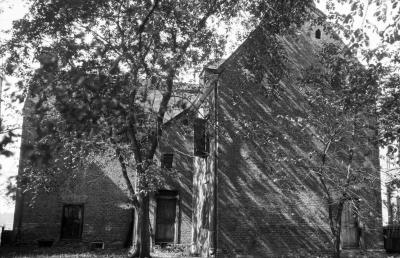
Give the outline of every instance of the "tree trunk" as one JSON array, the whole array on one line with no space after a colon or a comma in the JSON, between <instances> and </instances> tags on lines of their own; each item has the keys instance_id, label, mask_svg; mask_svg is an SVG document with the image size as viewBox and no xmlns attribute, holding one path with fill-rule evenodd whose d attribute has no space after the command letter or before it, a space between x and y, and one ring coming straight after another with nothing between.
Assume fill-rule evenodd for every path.
<instances>
[{"instance_id":1,"label":"tree trunk","mask_svg":"<svg viewBox=\"0 0 400 258\"><path fill-rule=\"evenodd\" d=\"M150 194L146 193L143 199L143 217L142 236L142 250L140 258L149 257L150 257L150 229L149 210L149 195Z\"/></svg>"},{"instance_id":2,"label":"tree trunk","mask_svg":"<svg viewBox=\"0 0 400 258\"><path fill-rule=\"evenodd\" d=\"M150 257L150 234L149 227L150 223L149 214L149 197L148 193L144 193L139 195L138 200L138 204L135 208L134 219L133 217L134 223L132 223L133 230L132 228L133 235L132 240L132 245L129 251L128 256L130 258L143 258Z\"/></svg>"},{"instance_id":3,"label":"tree trunk","mask_svg":"<svg viewBox=\"0 0 400 258\"><path fill-rule=\"evenodd\" d=\"M340 258L340 249L341 235L340 237L341 232L341 228L339 228L341 227L337 228L336 232L335 241L335 247L334 251L335 249L334 257L336 258Z\"/></svg>"},{"instance_id":4,"label":"tree trunk","mask_svg":"<svg viewBox=\"0 0 400 258\"><path fill-rule=\"evenodd\" d=\"M341 248L341 237L342 219L342 214L345 200L343 199L342 198L339 202L337 210L335 227L336 227L335 234L335 249L334 257L336 258L340 258Z\"/></svg>"},{"instance_id":5,"label":"tree trunk","mask_svg":"<svg viewBox=\"0 0 400 258\"><path fill-rule=\"evenodd\" d=\"M150 223L149 216L149 197L148 193L138 195L138 205L135 209L135 216L133 226L133 231L132 246L129 251L128 256L130 258L150 258L150 244L149 221Z\"/></svg>"}]
</instances>

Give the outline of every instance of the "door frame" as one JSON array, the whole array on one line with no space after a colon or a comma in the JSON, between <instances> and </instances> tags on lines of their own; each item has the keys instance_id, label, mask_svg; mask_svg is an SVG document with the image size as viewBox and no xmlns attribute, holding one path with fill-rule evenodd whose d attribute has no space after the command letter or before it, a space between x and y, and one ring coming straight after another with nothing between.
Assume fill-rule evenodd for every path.
<instances>
[{"instance_id":1,"label":"door frame","mask_svg":"<svg viewBox=\"0 0 400 258\"><path fill-rule=\"evenodd\" d=\"M157 242L156 240L157 232L157 213L158 209L157 205L158 199L176 199L175 210L174 232L174 237L172 244L178 244L180 240L180 215L181 217L180 210L180 203L179 192L174 190L160 190L155 194L154 205L154 243L157 244L161 244L165 242ZM168 244L167 242L164 243Z\"/></svg>"},{"instance_id":2,"label":"door frame","mask_svg":"<svg viewBox=\"0 0 400 258\"><path fill-rule=\"evenodd\" d=\"M65 240L80 240L82 239L84 220L84 204L80 203L76 204L72 203L64 203L62 207L61 222L60 235L60 239ZM81 220L79 232L79 236L75 238L76 237L72 238L64 237L63 235L63 231L65 223L65 218L64 213L65 215L65 209L71 206L76 206L80 207L81 213Z\"/></svg>"}]
</instances>

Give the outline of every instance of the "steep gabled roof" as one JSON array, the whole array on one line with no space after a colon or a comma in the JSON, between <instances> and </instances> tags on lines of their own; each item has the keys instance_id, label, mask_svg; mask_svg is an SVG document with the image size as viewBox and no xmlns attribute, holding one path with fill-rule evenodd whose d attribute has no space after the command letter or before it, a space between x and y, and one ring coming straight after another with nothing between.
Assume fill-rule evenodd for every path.
<instances>
[{"instance_id":1,"label":"steep gabled roof","mask_svg":"<svg viewBox=\"0 0 400 258\"><path fill-rule=\"evenodd\" d=\"M297 30L297 35L287 34L289 35L276 35L287 53L288 60L291 64L290 65L298 71L315 62L315 46L319 45L318 39L313 39L315 40L314 44L301 44L301 42L306 42L310 39L305 39L306 35L310 33L310 26L307 24ZM261 26L257 26L248 36L236 49L228 58L211 62L205 66L201 75L206 73L217 74L221 74L226 69L228 65L236 60L246 49L257 36L258 33L263 33ZM164 123L165 127L174 121L192 112L196 112L207 97L212 91L214 84L212 83L207 83L204 88L201 94L197 96L190 106ZM316 19L319 18L323 19L327 16L315 7L311 11L314 15ZM337 34L332 36L337 37Z\"/></svg>"}]
</instances>

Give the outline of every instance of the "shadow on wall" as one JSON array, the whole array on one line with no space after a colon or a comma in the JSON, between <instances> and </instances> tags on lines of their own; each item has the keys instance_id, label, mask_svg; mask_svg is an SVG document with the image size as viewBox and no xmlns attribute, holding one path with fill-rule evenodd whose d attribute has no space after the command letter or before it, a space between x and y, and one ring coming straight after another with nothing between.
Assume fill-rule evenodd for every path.
<instances>
[{"instance_id":1,"label":"shadow on wall","mask_svg":"<svg viewBox=\"0 0 400 258\"><path fill-rule=\"evenodd\" d=\"M279 80L280 94L272 95L266 89L270 86L266 80L254 81L251 72L240 64L246 62L245 58L233 61L221 75L219 91L219 114L220 128L218 180L219 186L219 216L219 247L223 253L252 254L262 257L266 255L286 255L290 253L300 255L329 252L332 247L326 204L323 193L315 174L311 172L313 166L309 154L321 148L310 135L291 124L287 116L299 116L308 111L296 82L301 67L305 68L312 63L312 53L295 53L302 50L301 44L307 45L307 39L301 36L297 44L301 47L291 47L291 56L286 68L287 76ZM370 210L380 211L378 196L371 192L365 195L367 201L371 201ZM359 160L357 166L366 160L372 164L376 164L377 158L361 155L364 160ZM336 165L342 166L339 157ZM252 51L258 51L257 47L252 46ZM379 216L379 212L371 216ZM308 55L310 59L304 59ZM261 60L269 64L267 60Z\"/></svg>"},{"instance_id":2,"label":"shadow on wall","mask_svg":"<svg viewBox=\"0 0 400 258\"><path fill-rule=\"evenodd\" d=\"M192 143L193 133L189 124L182 123L182 119L177 119L174 123L165 128L162 140L160 143L159 152L160 156L165 153L173 153L173 159L172 170L163 170L164 189L171 190L175 190L179 192L179 220L180 224L178 242L182 244L190 245L192 241L192 213L193 209L192 205L193 197L193 145Z\"/></svg>"},{"instance_id":3,"label":"shadow on wall","mask_svg":"<svg viewBox=\"0 0 400 258\"><path fill-rule=\"evenodd\" d=\"M63 181L59 181L62 186L57 190L50 192L40 192L35 198L28 192L24 197L24 201L22 213L21 236L18 242L32 244L36 244L41 240L45 240L54 241L54 244L65 244L79 240L84 244L95 241L100 241L104 242L106 247L114 246L119 247L124 247L129 240L129 235L132 218L132 212L126 205L128 200L125 189L127 189L118 178L120 178L118 167L111 163L106 167L100 167L94 164L86 170L79 171L75 176L71 175L62 178ZM81 233L73 235L75 239L63 239L62 235L67 226L63 225L65 218L65 205L81 205L83 210L81 217L77 217L82 228Z\"/></svg>"}]
</instances>

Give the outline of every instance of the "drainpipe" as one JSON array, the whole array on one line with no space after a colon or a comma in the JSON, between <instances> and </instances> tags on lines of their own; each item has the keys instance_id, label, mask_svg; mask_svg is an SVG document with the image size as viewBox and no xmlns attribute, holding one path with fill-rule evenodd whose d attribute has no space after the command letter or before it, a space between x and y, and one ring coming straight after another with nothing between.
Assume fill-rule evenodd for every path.
<instances>
[{"instance_id":1,"label":"drainpipe","mask_svg":"<svg viewBox=\"0 0 400 258\"><path fill-rule=\"evenodd\" d=\"M2 120L1 111L1 105L2 107L1 102L3 101L2 98L2 88L3 76L0 72L0 100L1 98L0 107L0 117Z\"/></svg>"},{"instance_id":2,"label":"drainpipe","mask_svg":"<svg viewBox=\"0 0 400 258\"><path fill-rule=\"evenodd\" d=\"M214 146L215 144L214 155L214 179L215 177L214 184L214 207L215 207L213 216L214 216L214 255L215 256L217 255L218 247L218 192L218 140L219 142L218 135L218 101L218 94L219 78L219 74L216 83L215 81L214 96L214 120L215 118L214 127L215 139Z\"/></svg>"},{"instance_id":3,"label":"drainpipe","mask_svg":"<svg viewBox=\"0 0 400 258\"><path fill-rule=\"evenodd\" d=\"M213 192L213 205L211 205L210 216L210 237L209 241L210 247L210 251L209 255L212 257L216 257L218 248L218 109L217 111L218 103L218 96L219 74L214 73L213 76L218 76L213 80L215 80L214 85L214 99L213 103L214 115L213 113L214 119L213 127L214 131L214 148L213 152L214 158L212 175L213 179L212 181L213 185L212 184Z\"/></svg>"},{"instance_id":4,"label":"drainpipe","mask_svg":"<svg viewBox=\"0 0 400 258\"><path fill-rule=\"evenodd\" d=\"M390 184L388 184L390 183L386 184L387 190L387 200L388 216L388 224L391 225L393 224L393 207L391 201L392 194L393 190Z\"/></svg>"}]
</instances>

